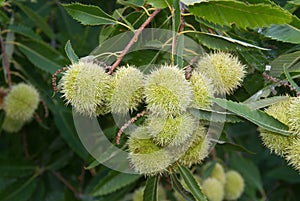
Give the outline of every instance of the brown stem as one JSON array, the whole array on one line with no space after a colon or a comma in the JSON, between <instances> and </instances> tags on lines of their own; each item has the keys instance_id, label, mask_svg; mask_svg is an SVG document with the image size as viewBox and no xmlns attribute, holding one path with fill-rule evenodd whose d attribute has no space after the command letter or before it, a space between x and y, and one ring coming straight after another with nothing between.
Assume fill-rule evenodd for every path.
<instances>
[{"instance_id":1,"label":"brown stem","mask_svg":"<svg viewBox=\"0 0 300 201\"><path fill-rule=\"evenodd\" d=\"M29 160L30 158L30 152L29 154L27 139L26 133L23 129L22 134L22 142L23 146L26 159Z\"/></svg>"},{"instance_id":2,"label":"brown stem","mask_svg":"<svg viewBox=\"0 0 300 201\"><path fill-rule=\"evenodd\" d=\"M40 125L41 123L42 125L43 121L40 116L39 116L37 112L34 113L34 117Z\"/></svg>"},{"instance_id":3,"label":"brown stem","mask_svg":"<svg viewBox=\"0 0 300 201\"><path fill-rule=\"evenodd\" d=\"M186 9L183 3L181 1L180 4L180 8L181 16L181 20L178 33L182 32L184 28L185 22L184 15L183 15Z\"/></svg>"},{"instance_id":4,"label":"brown stem","mask_svg":"<svg viewBox=\"0 0 300 201\"><path fill-rule=\"evenodd\" d=\"M145 28L152 20L160 11L160 9L156 9L147 19L135 33L133 37L122 52L115 62L111 67L109 71L110 76L112 74L113 74L114 69L118 66L125 55L129 50L133 44L137 41L138 37Z\"/></svg>"},{"instance_id":5,"label":"brown stem","mask_svg":"<svg viewBox=\"0 0 300 201\"><path fill-rule=\"evenodd\" d=\"M212 158L214 160L216 160L216 152L214 147L211 152Z\"/></svg>"},{"instance_id":6,"label":"brown stem","mask_svg":"<svg viewBox=\"0 0 300 201\"><path fill-rule=\"evenodd\" d=\"M45 111L44 117L47 118L48 118L49 114L49 110L47 105L44 100L41 99L41 102L44 108L44 113Z\"/></svg>"},{"instance_id":7,"label":"brown stem","mask_svg":"<svg viewBox=\"0 0 300 201\"><path fill-rule=\"evenodd\" d=\"M78 177L79 183L80 181L80 193L84 192L83 191L84 184L85 178L85 169L83 166L81 173Z\"/></svg>"},{"instance_id":8,"label":"brown stem","mask_svg":"<svg viewBox=\"0 0 300 201\"><path fill-rule=\"evenodd\" d=\"M122 134L126 128L127 128L133 123L140 117L144 116L146 113L146 111L142 111L142 112L137 114L136 116L132 118L126 123L122 126L118 132L116 139L116 144L120 145L118 144L120 144L120 139Z\"/></svg>"},{"instance_id":9,"label":"brown stem","mask_svg":"<svg viewBox=\"0 0 300 201\"><path fill-rule=\"evenodd\" d=\"M186 68L185 72L185 76L186 80L189 80L190 79L192 74L191 73L193 68L192 67L194 63L198 60L198 56L195 56L190 62L188 66Z\"/></svg>"},{"instance_id":10,"label":"brown stem","mask_svg":"<svg viewBox=\"0 0 300 201\"><path fill-rule=\"evenodd\" d=\"M10 88L12 84L11 81L10 65L9 62L6 52L5 47L5 43L3 39L1 32L0 34L0 38L1 48L3 63L6 73L7 82L9 87Z\"/></svg>"},{"instance_id":11,"label":"brown stem","mask_svg":"<svg viewBox=\"0 0 300 201\"><path fill-rule=\"evenodd\" d=\"M62 69L58 69L52 76L52 84L54 92L58 92L58 90L56 80L58 75L62 72L64 72L68 70L68 67L63 67Z\"/></svg>"},{"instance_id":12,"label":"brown stem","mask_svg":"<svg viewBox=\"0 0 300 201\"><path fill-rule=\"evenodd\" d=\"M269 75L265 72L262 73L262 74L265 79L274 83L278 83L279 86L289 87L290 91L292 91L296 92L297 96L299 96L300 94L300 92L293 86L287 81L285 80L281 80L277 78L273 77Z\"/></svg>"},{"instance_id":13,"label":"brown stem","mask_svg":"<svg viewBox=\"0 0 300 201\"><path fill-rule=\"evenodd\" d=\"M53 171L52 174L60 180L68 189L76 195L78 194L78 193L74 187L58 172Z\"/></svg>"}]
</instances>

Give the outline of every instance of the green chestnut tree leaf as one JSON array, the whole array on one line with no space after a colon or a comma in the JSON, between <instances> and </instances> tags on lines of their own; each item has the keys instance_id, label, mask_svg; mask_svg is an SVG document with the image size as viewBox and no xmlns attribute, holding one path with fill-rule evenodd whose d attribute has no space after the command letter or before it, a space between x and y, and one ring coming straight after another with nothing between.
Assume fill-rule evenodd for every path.
<instances>
[{"instance_id":1,"label":"green chestnut tree leaf","mask_svg":"<svg viewBox=\"0 0 300 201\"><path fill-rule=\"evenodd\" d=\"M296 51L291 53L281 55L275 59L270 63L271 67L270 75L273 76L277 77L281 75L284 71L283 66L290 66L290 70L292 71L300 68L300 62L299 64L300 58L300 51Z\"/></svg>"},{"instance_id":2,"label":"green chestnut tree leaf","mask_svg":"<svg viewBox=\"0 0 300 201\"><path fill-rule=\"evenodd\" d=\"M257 100L258 101L254 101L250 99L249 99L243 102L243 103L247 104L247 106L253 110L260 109L268 106L281 101L287 100L289 98L286 96L276 96L268 98Z\"/></svg>"},{"instance_id":3,"label":"green chestnut tree leaf","mask_svg":"<svg viewBox=\"0 0 300 201\"><path fill-rule=\"evenodd\" d=\"M45 20L45 19L28 7L20 3L15 3L34 23L35 25L43 30L44 34L48 36L48 37L52 39L54 38L54 34L52 30Z\"/></svg>"},{"instance_id":4,"label":"green chestnut tree leaf","mask_svg":"<svg viewBox=\"0 0 300 201\"><path fill-rule=\"evenodd\" d=\"M20 50L33 64L46 72L53 74L55 71L63 67L67 63L65 58L57 51L47 44L43 43L45 42L41 42L31 41L33 42L21 43L16 43L16 45Z\"/></svg>"},{"instance_id":5,"label":"green chestnut tree leaf","mask_svg":"<svg viewBox=\"0 0 300 201\"><path fill-rule=\"evenodd\" d=\"M258 110L254 110L250 108L250 107L243 103L239 103L218 98L213 98L213 102L226 109L240 116L257 125L267 130L284 135L289 136L290 134L288 130L289 130L287 126L281 122L262 111Z\"/></svg>"},{"instance_id":6,"label":"green chestnut tree leaf","mask_svg":"<svg viewBox=\"0 0 300 201\"><path fill-rule=\"evenodd\" d=\"M37 186L36 177L34 174L33 176L27 179L24 179L18 180L13 183L9 185L4 189L0 190L0 196L2 201L26 201L30 199L35 190Z\"/></svg>"},{"instance_id":7,"label":"green chestnut tree leaf","mask_svg":"<svg viewBox=\"0 0 300 201\"><path fill-rule=\"evenodd\" d=\"M259 47L246 42L244 42L239 40L224 36L215 34L200 32L196 32L196 38L204 45L211 49L224 50L234 50L245 51L249 51L252 49L265 50L269 50L266 48Z\"/></svg>"},{"instance_id":8,"label":"green chestnut tree leaf","mask_svg":"<svg viewBox=\"0 0 300 201\"><path fill-rule=\"evenodd\" d=\"M117 3L120 4L128 6L128 5L131 6L139 7L143 6L145 2L143 1L145 0L117 0Z\"/></svg>"},{"instance_id":9,"label":"green chestnut tree leaf","mask_svg":"<svg viewBox=\"0 0 300 201\"><path fill-rule=\"evenodd\" d=\"M171 5L173 4L173 0L146 0L146 2L155 8L165 8L169 6L167 5Z\"/></svg>"},{"instance_id":10,"label":"green chestnut tree leaf","mask_svg":"<svg viewBox=\"0 0 300 201\"><path fill-rule=\"evenodd\" d=\"M125 187L126 186L138 180L142 175L133 174L129 174L121 173L123 174L118 174L106 182L104 183L101 182L101 185L96 186L93 191L92 194L94 196L101 196L109 194L114 192Z\"/></svg>"},{"instance_id":11,"label":"green chestnut tree leaf","mask_svg":"<svg viewBox=\"0 0 300 201\"><path fill-rule=\"evenodd\" d=\"M214 1L204 2L198 3L188 7L189 11L196 16L204 18L209 21L223 26L230 26L234 24L238 27L243 29L250 28L254 28L270 26L272 24L282 24L291 22L293 16L288 12L279 7L277 7L265 4L246 4L242 2L238 1L229 0L225 1L221 1L213 0Z\"/></svg>"},{"instance_id":12,"label":"green chestnut tree leaf","mask_svg":"<svg viewBox=\"0 0 300 201\"><path fill-rule=\"evenodd\" d=\"M26 160L22 159L17 159L19 160L12 159L5 157L1 157L0 160L0 165L1 177L20 177L27 176L33 174L37 166Z\"/></svg>"},{"instance_id":13,"label":"green chestnut tree leaf","mask_svg":"<svg viewBox=\"0 0 300 201\"><path fill-rule=\"evenodd\" d=\"M183 166L179 166L179 171L181 176L191 192L195 198L196 200L203 201L207 201L207 199L205 195L204 195L202 191L192 174L189 169Z\"/></svg>"},{"instance_id":14,"label":"green chestnut tree leaf","mask_svg":"<svg viewBox=\"0 0 300 201\"><path fill-rule=\"evenodd\" d=\"M222 141L218 141L218 146L219 146L227 150L227 151L231 150L229 151L235 151L244 152L250 154L255 154L255 152L251 151L245 147L239 144L232 143L230 142Z\"/></svg>"},{"instance_id":15,"label":"green chestnut tree leaf","mask_svg":"<svg viewBox=\"0 0 300 201\"><path fill-rule=\"evenodd\" d=\"M71 4L63 4L64 7L71 16L82 24L85 25L95 25L112 24L116 24L115 19L106 13L99 7L90 5L86 5L79 3L73 3Z\"/></svg>"},{"instance_id":16,"label":"green chestnut tree leaf","mask_svg":"<svg viewBox=\"0 0 300 201\"><path fill-rule=\"evenodd\" d=\"M65 46L65 51L69 59L73 64L78 62L79 60L79 59L72 47L70 40L68 40Z\"/></svg>"},{"instance_id":17,"label":"green chestnut tree leaf","mask_svg":"<svg viewBox=\"0 0 300 201\"><path fill-rule=\"evenodd\" d=\"M186 5L194 5L196 3L200 3L204 0L183 0L180 2L182 2Z\"/></svg>"},{"instance_id":18,"label":"green chestnut tree leaf","mask_svg":"<svg viewBox=\"0 0 300 201\"><path fill-rule=\"evenodd\" d=\"M290 74L288 70L288 67L284 66L283 65L284 73L287 79L291 85L292 86L296 89L295 90L299 92L300 90L299 86L297 84L293 79Z\"/></svg>"},{"instance_id":19,"label":"green chestnut tree leaf","mask_svg":"<svg viewBox=\"0 0 300 201\"><path fill-rule=\"evenodd\" d=\"M256 165L251 161L242 157L238 156L235 154L230 154L230 164L231 168L232 168L240 173L243 177L245 181L246 185L245 184L246 189L252 189L259 190L259 192L263 192L264 191L263 188L262 179L259 171Z\"/></svg>"},{"instance_id":20,"label":"green chestnut tree leaf","mask_svg":"<svg viewBox=\"0 0 300 201\"><path fill-rule=\"evenodd\" d=\"M185 189L184 188L175 174L171 174L170 177L172 182L172 186L185 200L190 201L195 201L195 199L191 193Z\"/></svg>"},{"instance_id":21,"label":"green chestnut tree leaf","mask_svg":"<svg viewBox=\"0 0 300 201\"><path fill-rule=\"evenodd\" d=\"M143 201L158 201L157 193L158 181L158 176L156 176L158 175L147 178L146 184L143 195Z\"/></svg>"},{"instance_id":22,"label":"green chestnut tree leaf","mask_svg":"<svg viewBox=\"0 0 300 201\"><path fill-rule=\"evenodd\" d=\"M40 41L42 40L41 36L36 33L30 28L26 26L21 25L17 25L13 24L8 27L8 29L9 31L14 32L21 35L25 36L31 39L32 40L36 40Z\"/></svg>"},{"instance_id":23,"label":"green chestnut tree leaf","mask_svg":"<svg viewBox=\"0 0 300 201\"><path fill-rule=\"evenodd\" d=\"M284 25L273 25L271 26L263 32L264 35L275 40L284 42L296 44L300 44L300 29L291 25L287 24L282 24Z\"/></svg>"},{"instance_id":24,"label":"green chestnut tree leaf","mask_svg":"<svg viewBox=\"0 0 300 201\"><path fill-rule=\"evenodd\" d=\"M233 114L220 111L212 110L211 111L194 109L189 109L189 111L193 116L202 120L205 120L215 122L225 122L234 123L243 121L242 119Z\"/></svg>"}]
</instances>

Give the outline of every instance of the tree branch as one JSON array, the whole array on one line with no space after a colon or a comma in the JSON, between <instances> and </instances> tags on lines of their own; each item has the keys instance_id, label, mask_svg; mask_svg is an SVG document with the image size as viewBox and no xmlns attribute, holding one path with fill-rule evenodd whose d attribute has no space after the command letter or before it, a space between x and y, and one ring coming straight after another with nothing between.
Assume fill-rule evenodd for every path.
<instances>
[{"instance_id":1,"label":"tree branch","mask_svg":"<svg viewBox=\"0 0 300 201\"><path fill-rule=\"evenodd\" d=\"M127 128L133 123L140 117L144 116L146 113L146 111L141 111L143 112L139 113L134 117L130 119L127 123L122 126L118 132L116 140L116 144L120 145L118 144L120 144L120 139L122 134L126 128Z\"/></svg>"},{"instance_id":2,"label":"tree branch","mask_svg":"<svg viewBox=\"0 0 300 201\"><path fill-rule=\"evenodd\" d=\"M0 33L0 39L1 49L2 55L3 65L5 69L5 72L8 86L11 87L12 83L11 84L11 79L10 66L8 58L6 52L5 47L5 43L2 36L2 33Z\"/></svg>"},{"instance_id":3,"label":"tree branch","mask_svg":"<svg viewBox=\"0 0 300 201\"><path fill-rule=\"evenodd\" d=\"M53 171L52 174L60 180L68 189L74 193L74 195L77 195L78 193L74 187L58 172Z\"/></svg>"},{"instance_id":4,"label":"tree branch","mask_svg":"<svg viewBox=\"0 0 300 201\"><path fill-rule=\"evenodd\" d=\"M122 52L115 62L111 67L109 71L109 74L113 74L114 69L118 66L123 58L129 50L132 45L137 41L138 37L145 28L151 21L160 11L160 9L156 9L148 18L135 33L135 35L133 37Z\"/></svg>"}]
</instances>

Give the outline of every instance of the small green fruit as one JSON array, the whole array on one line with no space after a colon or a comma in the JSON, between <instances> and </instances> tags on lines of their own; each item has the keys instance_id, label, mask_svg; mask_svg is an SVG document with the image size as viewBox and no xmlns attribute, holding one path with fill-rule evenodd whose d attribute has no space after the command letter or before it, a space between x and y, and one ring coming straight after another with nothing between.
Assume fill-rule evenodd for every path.
<instances>
[{"instance_id":1,"label":"small green fruit","mask_svg":"<svg viewBox=\"0 0 300 201\"><path fill-rule=\"evenodd\" d=\"M24 122L19 120L12 119L7 116L6 116L3 123L2 128L7 132L11 133L15 133L20 131L24 124Z\"/></svg>"},{"instance_id":2,"label":"small green fruit","mask_svg":"<svg viewBox=\"0 0 300 201\"><path fill-rule=\"evenodd\" d=\"M203 73L196 71L194 71L190 79L191 84L193 91L193 100L190 107L193 107L199 109L207 109L211 105L211 101L210 98L213 97L213 88L212 81L208 78L205 77Z\"/></svg>"},{"instance_id":3,"label":"small green fruit","mask_svg":"<svg viewBox=\"0 0 300 201\"><path fill-rule=\"evenodd\" d=\"M178 161L181 165L190 166L194 164L196 164L201 163L203 159L207 157L209 153L210 143L209 139L206 136L206 128L201 125L199 125L193 135L193 140L190 147L182 154L178 160Z\"/></svg>"},{"instance_id":4,"label":"small green fruit","mask_svg":"<svg viewBox=\"0 0 300 201\"><path fill-rule=\"evenodd\" d=\"M3 107L7 117L10 119L13 119L21 122L25 122L30 120L33 116L35 110L37 109L39 101L39 95L36 89L32 86L24 83L20 83L12 87L12 88L5 98L4 101L4 105Z\"/></svg>"},{"instance_id":5,"label":"small green fruit","mask_svg":"<svg viewBox=\"0 0 300 201\"><path fill-rule=\"evenodd\" d=\"M131 162L135 170L142 174L149 175L153 175L162 173L166 171L168 167L172 164L172 159L166 150L156 145L150 137L147 127L138 127L130 136L127 142L128 144L129 155L129 159Z\"/></svg>"},{"instance_id":6,"label":"small green fruit","mask_svg":"<svg viewBox=\"0 0 300 201\"><path fill-rule=\"evenodd\" d=\"M109 75L105 73L104 69L96 64L91 62L90 63L81 61L71 65L68 69L64 74L61 80L62 92L67 104L71 104L77 112L87 116L95 116L99 114L106 114L110 110L107 105L109 96L110 85L111 79Z\"/></svg>"},{"instance_id":7,"label":"small green fruit","mask_svg":"<svg viewBox=\"0 0 300 201\"><path fill-rule=\"evenodd\" d=\"M289 137L274 133L270 131L260 128L259 129L261 138L264 145L277 155L282 156L284 155L288 146L290 145L294 138L294 136L289 136ZM291 99L290 98L287 100L281 101L274 104L269 107L265 110L266 113L280 121L285 124L289 124L290 115L288 114L287 109L288 108L289 108L291 103Z\"/></svg>"},{"instance_id":8,"label":"small green fruit","mask_svg":"<svg viewBox=\"0 0 300 201\"><path fill-rule=\"evenodd\" d=\"M294 136L285 136L269 131L259 128L260 134L260 136L264 145L272 152L279 156L284 156L288 147L289 147L295 138Z\"/></svg>"},{"instance_id":9,"label":"small green fruit","mask_svg":"<svg viewBox=\"0 0 300 201\"><path fill-rule=\"evenodd\" d=\"M288 162L289 166L290 165L300 172L300 140L299 138L295 138L287 148L285 158Z\"/></svg>"},{"instance_id":10,"label":"small green fruit","mask_svg":"<svg viewBox=\"0 0 300 201\"><path fill-rule=\"evenodd\" d=\"M224 197L224 191L223 184L218 180L214 178L207 178L207 179L203 181L202 186L203 192L207 197L209 201L222 201Z\"/></svg>"},{"instance_id":11,"label":"small green fruit","mask_svg":"<svg viewBox=\"0 0 300 201\"><path fill-rule=\"evenodd\" d=\"M176 117L168 117L164 118L162 117L150 116L148 119L149 122L148 127L150 136L153 137L154 142L159 145L161 146L165 146L172 145L170 146L179 145L183 143L192 136L193 133L197 124L197 122L195 118L191 115L187 113L183 114Z\"/></svg>"},{"instance_id":12,"label":"small green fruit","mask_svg":"<svg viewBox=\"0 0 300 201\"><path fill-rule=\"evenodd\" d=\"M230 200L235 200L239 198L242 194L244 190L244 179L237 171L231 170L226 173L226 182L224 187L225 191L225 199Z\"/></svg>"},{"instance_id":13,"label":"small green fruit","mask_svg":"<svg viewBox=\"0 0 300 201\"><path fill-rule=\"evenodd\" d=\"M174 116L179 115L185 112L191 101L192 95L192 89L189 82L185 79L184 71L179 69L175 66L162 66L162 67L154 71L147 77L145 85L145 91L146 103L148 104L147 108L154 114L161 116Z\"/></svg>"},{"instance_id":14,"label":"small green fruit","mask_svg":"<svg viewBox=\"0 0 300 201\"><path fill-rule=\"evenodd\" d=\"M128 66L126 67L122 67L118 69L114 75L113 82L113 83L112 98L111 103L112 113L122 114L126 114L129 110L131 111L137 109L137 106L142 102L143 98L143 94L144 76L142 72L138 69L134 67Z\"/></svg>"},{"instance_id":15,"label":"small green fruit","mask_svg":"<svg viewBox=\"0 0 300 201\"><path fill-rule=\"evenodd\" d=\"M300 136L300 97L298 96L299 97L295 97L291 98L291 103L289 109L289 117L288 121L291 128L292 132L299 136Z\"/></svg>"},{"instance_id":16,"label":"small green fruit","mask_svg":"<svg viewBox=\"0 0 300 201\"><path fill-rule=\"evenodd\" d=\"M212 177L218 180L223 184L225 184L226 180L226 177L225 172L223 167L220 163L216 163L214 167L214 168L211 173L211 177Z\"/></svg>"},{"instance_id":17,"label":"small green fruit","mask_svg":"<svg viewBox=\"0 0 300 201\"><path fill-rule=\"evenodd\" d=\"M216 93L222 95L229 94L233 92L238 86L240 86L243 79L245 75L245 66L240 63L237 57L231 54L223 52L215 52L217 53L208 54L201 58L202 59L198 62L197 69L199 72L203 72L206 75L212 80Z\"/></svg>"}]
</instances>

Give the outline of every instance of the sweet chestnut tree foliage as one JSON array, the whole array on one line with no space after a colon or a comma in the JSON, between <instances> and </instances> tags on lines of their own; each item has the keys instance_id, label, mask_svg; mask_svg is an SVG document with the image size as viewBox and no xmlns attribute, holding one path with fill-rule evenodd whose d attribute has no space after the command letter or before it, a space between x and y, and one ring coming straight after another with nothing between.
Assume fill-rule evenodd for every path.
<instances>
[{"instance_id":1,"label":"sweet chestnut tree foliage","mask_svg":"<svg viewBox=\"0 0 300 201\"><path fill-rule=\"evenodd\" d=\"M296 201L300 199L300 89L300 3L296 0L287 1L257 0L244 1L232 0L119 0L115 1L27 0L0 0L0 31L1 60L0 99L0 201L108 201L176 201L187 200L196 201L249 200Z\"/></svg>"}]
</instances>

